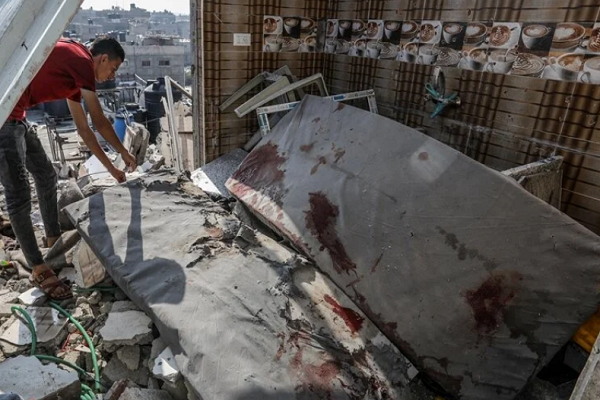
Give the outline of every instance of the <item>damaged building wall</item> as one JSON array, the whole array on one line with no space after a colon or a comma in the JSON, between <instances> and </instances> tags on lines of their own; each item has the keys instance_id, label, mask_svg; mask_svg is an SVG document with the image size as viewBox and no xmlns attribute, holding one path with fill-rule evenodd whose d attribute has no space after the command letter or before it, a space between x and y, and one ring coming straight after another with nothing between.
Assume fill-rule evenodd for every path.
<instances>
[{"instance_id":1,"label":"damaged building wall","mask_svg":"<svg viewBox=\"0 0 600 400\"><path fill-rule=\"evenodd\" d=\"M329 0L294 0L290 1L264 0L241 2L234 0L211 0L202 2L202 8L198 6L201 2L196 0L197 13L196 17L198 29L203 29L203 61L203 68L197 81L201 87L202 98L203 103L199 111L200 126L204 127L206 162L210 162L219 156L244 145L258 129L256 114L252 113L247 118L239 119L231 109L221 113L218 107L223 101L251 79L263 71L273 71L284 65L288 65L296 76L303 78L322 71L323 54L277 53L263 53L262 44L263 15L273 13L280 15L309 15L317 20L327 18ZM233 33L252 33L251 47L233 47Z\"/></svg>"},{"instance_id":2,"label":"damaged building wall","mask_svg":"<svg viewBox=\"0 0 600 400\"><path fill-rule=\"evenodd\" d=\"M231 0L210 0L203 3L204 41L204 78L200 80L205 92L202 120L205 127L207 162L240 146L257 130L256 117L253 113L240 120L232 112L221 113L217 106L236 89L263 70L273 70L286 64L301 78L321 71L332 94L372 88L376 91L380 114L416 128L421 128L429 135L496 170L504 170L556 154L565 157L561 210L596 233L600 233L600 122L597 117L600 107L600 86L469 71L455 68L444 68L448 91L458 92L463 106L447 108L442 117L430 119L435 104L425 102L425 84L431 79L433 67L393 61L325 54L263 53L261 46L263 15L306 16L312 18L385 19L404 20L557 22L572 21L596 23L600 9L597 1L583 0L531 2L519 0L496 2L480 0L430 0L402 1L398 0L276 1L263 0L240 6ZM232 32L248 32L252 34L252 47L232 47Z\"/></svg>"}]
</instances>

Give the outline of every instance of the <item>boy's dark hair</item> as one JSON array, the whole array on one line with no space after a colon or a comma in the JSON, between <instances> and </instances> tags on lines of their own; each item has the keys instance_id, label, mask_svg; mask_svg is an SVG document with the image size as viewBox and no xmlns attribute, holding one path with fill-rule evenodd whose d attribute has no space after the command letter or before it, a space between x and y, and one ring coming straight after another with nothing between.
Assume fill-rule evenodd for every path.
<instances>
[{"instance_id":1,"label":"boy's dark hair","mask_svg":"<svg viewBox=\"0 0 600 400\"><path fill-rule=\"evenodd\" d=\"M124 50L121 45L116 39L109 37L100 37L93 41L90 47L90 51L93 56L105 54L109 56L109 59L113 60L119 58L122 62L125 58L125 54Z\"/></svg>"}]
</instances>

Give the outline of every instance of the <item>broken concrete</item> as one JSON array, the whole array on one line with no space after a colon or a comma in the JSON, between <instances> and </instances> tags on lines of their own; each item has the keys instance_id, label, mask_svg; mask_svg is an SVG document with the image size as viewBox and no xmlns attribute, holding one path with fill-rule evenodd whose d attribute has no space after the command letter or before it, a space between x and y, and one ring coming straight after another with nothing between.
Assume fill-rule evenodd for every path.
<instances>
[{"instance_id":1,"label":"broken concrete","mask_svg":"<svg viewBox=\"0 0 600 400\"><path fill-rule=\"evenodd\" d=\"M169 393L165 391L161 390L156 390L136 388L126 388L123 393L119 398L119 400L173 400Z\"/></svg>"},{"instance_id":2,"label":"broken concrete","mask_svg":"<svg viewBox=\"0 0 600 400\"><path fill-rule=\"evenodd\" d=\"M232 197L225 185L226 182L239 166L248 154L244 149L234 149L233 151L220 157L198 169L192 172L191 177L192 181L206 193L218 194L225 197Z\"/></svg>"},{"instance_id":3,"label":"broken concrete","mask_svg":"<svg viewBox=\"0 0 600 400\"><path fill-rule=\"evenodd\" d=\"M0 318L4 317L8 317L12 315L11 306L12 308L13 304L7 303L4 303L0 304Z\"/></svg>"},{"instance_id":4,"label":"broken concrete","mask_svg":"<svg viewBox=\"0 0 600 400\"><path fill-rule=\"evenodd\" d=\"M9 304L16 303L20 294L18 291L12 291L8 289L0 289L0 304Z\"/></svg>"},{"instance_id":5,"label":"broken concrete","mask_svg":"<svg viewBox=\"0 0 600 400\"><path fill-rule=\"evenodd\" d=\"M21 304L28 306L35 306L40 305L44 303L46 299L46 295L38 288L34 287L21 294L20 294L18 298Z\"/></svg>"},{"instance_id":6,"label":"broken concrete","mask_svg":"<svg viewBox=\"0 0 600 400\"><path fill-rule=\"evenodd\" d=\"M153 339L151 327L152 321L146 314L140 311L126 311L122 312L111 312L109 315L105 325L100 330L100 335L102 336L104 344L108 348L113 348L119 346L131 346L141 344L147 344L151 343Z\"/></svg>"},{"instance_id":7,"label":"broken concrete","mask_svg":"<svg viewBox=\"0 0 600 400\"><path fill-rule=\"evenodd\" d=\"M144 361L142 362L141 367L134 370L129 369L119 358L115 353L102 371L102 375L103 379L111 383L115 382L121 379L128 379L139 385L145 386L147 383L150 376L150 370L144 365Z\"/></svg>"},{"instance_id":8,"label":"broken concrete","mask_svg":"<svg viewBox=\"0 0 600 400\"><path fill-rule=\"evenodd\" d=\"M153 376L164 381L174 383L180 379L181 375L172 351L170 347L168 347L160 353L154 361L154 365L152 371Z\"/></svg>"},{"instance_id":9,"label":"broken concrete","mask_svg":"<svg viewBox=\"0 0 600 400\"><path fill-rule=\"evenodd\" d=\"M77 273L76 276L76 282L80 287L89 288L103 281L106 277L106 273L104 268L96 256L85 241L81 241L75 248L73 264Z\"/></svg>"},{"instance_id":10,"label":"broken concrete","mask_svg":"<svg viewBox=\"0 0 600 400\"><path fill-rule=\"evenodd\" d=\"M66 181L60 185L59 189L58 202L58 209L61 210L68 205L76 202L82 200L84 196L79 187L74 181ZM62 230L67 231L75 229L74 225L63 212L59 212L59 222Z\"/></svg>"},{"instance_id":11,"label":"broken concrete","mask_svg":"<svg viewBox=\"0 0 600 400\"><path fill-rule=\"evenodd\" d=\"M47 343L54 343L59 339L59 335L67 323L67 319L56 310L52 308L44 307L26 307L25 309L29 314L33 322L37 336L38 343L42 344ZM26 323L19 319L14 318L14 320L8 327L0 337L0 340L10 343L17 346L21 346L30 345L32 340L31 334Z\"/></svg>"},{"instance_id":12,"label":"broken concrete","mask_svg":"<svg viewBox=\"0 0 600 400\"><path fill-rule=\"evenodd\" d=\"M139 309L133 302L129 301L115 301L112 305L111 312L116 313L120 312L136 310L136 311L140 311Z\"/></svg>"},{"instance_id":13,"label":"broken concrete","mask_svg":"<svg viewBox=\"0 0 600 400\"><path fill-rule=\"evenodd\" d=\"M117 350L116 355L121 362L129 369L134 371L137 370L140 364L140 350L139 346L124 346Z\"/></svg>"},{"instance_id":14,"label":"broken concrete","mask_svg":"<svg viewBox=\"0 0 600 400\"><path fill-rule=\"evenodd\" d=\"M138 385L128 379L121 379L114 382L110 388L104 396L104 400L119 400L120 397L127 388L138 388Z\"/></svg>"},{"instance_id":15,"label":"broken concrete","mask_svg":"<svg viewBox=\"0 0 600 400\"><path fill-rule=\"evenodd\" d=\"M526 191L515 182L430 137L387 118L322 98L307 95L299 106L287 114L243 162L226 187L266 223L316 264L421 371L455 397L476 400L512 400L535 374L569 341L577 329L598 309L598 297L600 237Z\"/></svg>"},{"instance_id":16,"label":"broken concrete","mask_svg":"<svg viewBox=\"0 0 600 400\"><path fill-rule=\"evenodd\" d=\"M115 187L66 208L69 215L117 284L154 319L163 339L173 350L175 360L183 375L204 400L229 400L247 398L268 398L287 399L329 397L334 400L347 398L349 393L356 397L373 399L400 398L410 390L411 364L351 302L326 278L321 276L312 265L298 261L295 254L273 241L263 250L261 240L240 250L234 239L241 223L188 181L164 170L125 185ZM129 373L121 361L116 360L122 367L120 373Z\"/></svg>"},{"instance_id":17,"label":"broken concrete","mask_svg":"<svg viewBox=\"0 0 600 400\"><path fill-rule=\"evenodd\" d=\"M14 358L8 359L0 363L0 393L17 393L25 399L42 399L51 398L74 399L79 398L81 387L77 373L73 371L68 371L60 368L55 364L43 365L37 358L33 357L18 356Z\"/></svg>"}]
</instances>

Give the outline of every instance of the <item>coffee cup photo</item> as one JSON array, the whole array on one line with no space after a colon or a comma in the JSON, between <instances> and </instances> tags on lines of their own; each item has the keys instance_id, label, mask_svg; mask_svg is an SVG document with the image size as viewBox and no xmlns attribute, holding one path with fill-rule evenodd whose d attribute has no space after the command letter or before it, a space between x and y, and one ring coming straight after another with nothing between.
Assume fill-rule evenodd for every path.
<instances>
[{"instance_id":1,"label":"coffee cup photo","mask_svg":"<svg viewBox=\"0 0 600 400\"><path fill-rule=\"evenodd\" d=\"M371 41L367 43L367 54L369 58L378 59L381 53L382 47L382 46L380 42L378 41Z\"/></svg>"},{"instance_id":2,"label":"coffee cup photo","mask_svg":"<svg viewBox=\"0 0 600 400\"><path fill-rule=\"evenodd\" d=\"M285 34L292 37L299 38L301 29L300 23L301 19L300 17L286 17L288 18L284 18L283 25Z\"/></svg>"},{"instance_id":3,"label":"coffee cup photo","mask_svg":"<svg viewBox=\"0 0 600 400\"><path fill-rule=\"evenodd\" d=\"M551 43L549 40L552 29L548 26L540 24L533 24L525 26L522 30L521 35L521 39L524 46L527 50L549 50ZM547 48L543 49L539 48L547 41Z\"/></svg>"},{"instance_id":4,"label":"coffee cup photo","mask_svg":"<svg viewBox=\"0 0 600 400\"><path fill-rule=\"evenodd\" d=\"M399 44L401 36L401 32L402 22L396 21L384 21L384 40L385 40Z\"/></svg>"},{"instance_id":5,"label":"coffee cup photo","mask_svg":"<svg viewBox=\"0 0 600 400\"><path fill-rule=\"evenodd\" d=\"M449 45L458 44L459 46L463 44L457 42L462 42L465 30L464 26L459 23L454 22L450 22L445 24L442 29L442 36L445 44Z\"/></svg>"},{"instance_id":6,"label":"coffee cup photo","mask_svg":"<svg viewBox=\"0 0 600 400\"><path fill-rule=\"evenodd\" d=\"M550 57L548 60L551 67L560 79L566 81L577 81L584 64L584 55L576 53L566 53L557 58L558 57Z\"/></svg>"},{"instance_id":7,"label":"coffee cup photo","mask_svg":"<svg viewBox=\"0 0 600 400\"><path fill-rule=\"evenodd\" d=\"M514 64L517 59L517 53L514 51L494 50L489 53L488 58L488 62L485 67L485 71L489 72L505 74L509 73L511 71Z\"/></svg>"},{"instance_id":8,"label":"coffee cup photo","mask_svg":"<svg viewBox=\"0 0 600 400\"><path fill-rule=\"evenodd\" d=\"M403 46L402 52L404 60L405 61L411 63L415 63L417 59L418 51L419 44L416 42L409 42Z\"/></svg>"},{"instance_id":9,"label":"coffee cup photo","mask_svg":"<svg viewBox=\"0 0 600 400\"><path fill-rule=\"evenodd\" d=\"M464 64L465 67L474 71L483 71L488 61L488 50L485 48L474 48L469 51L463 52Z\"/></svg>"},{"instance_id":10,"label":"coffee cup photo","mask_svg":"<svg viewBox=\"0 0 600 400\"><path fill-rule=\"evenodd\" d=\"M418 53L417 62L418 64L427 65L433 65L436 63L438 56L440 52L439 48L435 47L432 45L422 45L419 49Z\"/></svg>"},{"instance_id":11,"label":"coffee cup photo","mask_svg":"<svg viewBox=\"0 0 600 400\"><path fill-rule=\"evenodd\" d=\"M600 55L589 59L585 61L583 68L583 73L580 80L584 83L593 84L600 84Z\"/></svg>"},{"instance_id":12,"label":"coffee cup photo","mask_svg":"<svg viewBox=\"0 0 600 400\"><path fill-rule=\"evenodd\" d=\"M265 39L265 50L268 52L280 52L282 48L283 42L284 42L282 38L277 35L273 35L271 36L266 36Z\"/></svg>"}]
</instances>

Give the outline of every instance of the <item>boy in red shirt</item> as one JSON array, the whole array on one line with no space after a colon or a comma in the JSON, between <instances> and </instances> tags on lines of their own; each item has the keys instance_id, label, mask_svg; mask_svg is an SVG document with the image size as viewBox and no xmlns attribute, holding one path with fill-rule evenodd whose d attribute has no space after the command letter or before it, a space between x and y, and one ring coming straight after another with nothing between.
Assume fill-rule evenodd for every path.
<instances>
[{"instance_id":1,"label":"boy in red shirt","mask_svg":"<svg viewBox=\"0 0 600 400\"><path fill-rule=\"evenodd\" d=\"M31 281L55 301L73 296L70 287L62 281L46 265L36 240L31 219L31 196L27 171L33 176L45 229L48 246L52 247L61 234L58 219L57 194L57 177L54 169L34 131L25 119L25 110L37 104L67 98L69 108L79 134L87 146L118 182L125 182L125 173L114 166L101 148L94 133L88 125L86 115L81 104L83 98L94 125L105 140L117 151L130 169L137 168L135 158L127 151L119 140L111 124L104 115L95 90L95 82L114 79L114 75L125 57L124 50L118 42L111 38L99 38L88 49L76 41L60 40L19 100L9 118L0 129L0 182L4 187L7 207L13 230L32 269Z\"/></svg>"}]
</instances>

